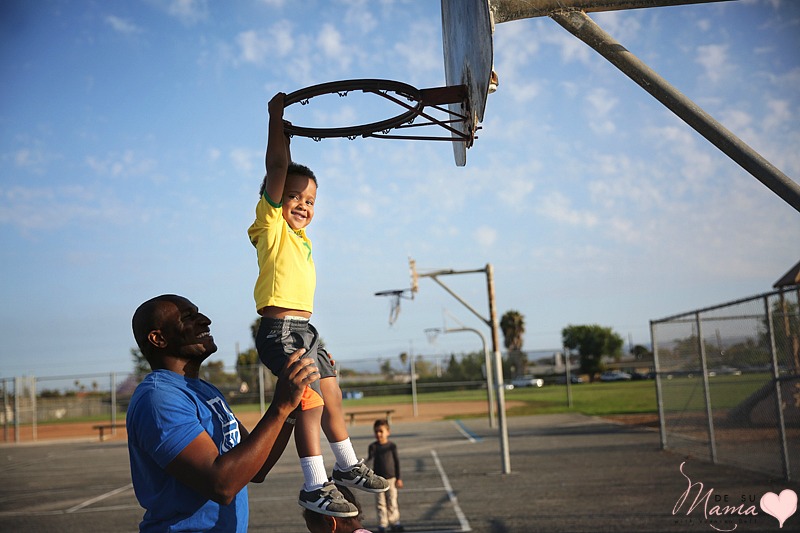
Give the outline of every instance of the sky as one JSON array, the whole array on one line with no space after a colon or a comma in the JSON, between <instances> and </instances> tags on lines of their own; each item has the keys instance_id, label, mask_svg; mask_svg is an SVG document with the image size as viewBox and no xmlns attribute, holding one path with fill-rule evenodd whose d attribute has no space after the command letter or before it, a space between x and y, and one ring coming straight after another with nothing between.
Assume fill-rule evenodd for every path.
<instances>
[{"instance_id":1,"label":"sky","mask_svg":"<svg viewBox=\"0 0 800 533\"><path fill-rule=\"evenodd\" d=\"M274 94L339 79L386 78L425 88L445 85L439 1L267 0L13 1L0 5L0 327L0 378L131 371L131 315L140 303L163 292L187 296L209 317L219 351L210 360L232 365L237 351L252 348L250 325L257 318L252 293L257 271L255 252L247 238L264 169L268 102ZM292 158L312 168L320 180L314 219L308 231L313 243L318 282L313 320L333 356L341 361L478 351L481 339L469 332L444 334L430 342L425 329L473 327L490 339L486 275L480 272L438 278L482 316L478 317L425 275L414 299L403 299L396 323L389 325L389 299L373 296L378 291L410 287L408 259L413 257L420 273L493 269L498 316L515 309L525 317L524 350L558 349L564 326L592 323L611 328L628 343L649 345L649 321L765 292L800 259L800 214L698 134L589 47L546 17L497 24L494 36L494 63L501 84L487 102L484 122L464 167L456 167L449 142L292 138ZM800 2L743 0L590 15L604 30L796 182L800 174ZM351 125L359 116L352 99L311 101L307 126Z\"/></svg>"}]
</instances>

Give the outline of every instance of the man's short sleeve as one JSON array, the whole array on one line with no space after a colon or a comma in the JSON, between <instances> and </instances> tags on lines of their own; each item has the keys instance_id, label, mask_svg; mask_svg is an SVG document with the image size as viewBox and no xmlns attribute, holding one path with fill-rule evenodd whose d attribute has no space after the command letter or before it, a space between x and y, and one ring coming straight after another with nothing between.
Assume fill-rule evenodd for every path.
<instances>
[{"instance_id":1,"label":"man's short sleeve","mask_svg":"<svg viewBox=\"0 0 800 533\"><path fill-rule=\"evenodd\" d=\"M161 468L165 468L183 449L199 435L205 431L198 417L197 405L185 394L177 393L173 390L169 391L156 387L139 399L133 423L137 430L137 438L140 449L148 451L152 458Z\"/></svg>"}]
</instances>

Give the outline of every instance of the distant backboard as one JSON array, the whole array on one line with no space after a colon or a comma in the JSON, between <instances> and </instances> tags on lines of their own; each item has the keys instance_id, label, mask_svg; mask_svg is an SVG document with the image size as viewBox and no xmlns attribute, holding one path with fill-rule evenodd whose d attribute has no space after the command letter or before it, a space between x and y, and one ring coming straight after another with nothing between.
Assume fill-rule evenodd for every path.
<instances>
[{"instance_id":1,"label":"distant backboard","mask_svg":"<svg viewBox=\"0 0 800 533\"><path fill-rule=\"evenodd\" d=\"M455 113L465 114L471 117L471 122L457 124L458 129L469 136L469 142L453 142L454 155L457 166L466 165L466 151L472 144L472 139L479 124L483 119L493 66L492 24L488 0L441 0L443 46L446 82L446 86L466 85L468 93L467 105L470 109L464 109L464 104L449 104L450 110Z\"/></svg>"}]
</instances>

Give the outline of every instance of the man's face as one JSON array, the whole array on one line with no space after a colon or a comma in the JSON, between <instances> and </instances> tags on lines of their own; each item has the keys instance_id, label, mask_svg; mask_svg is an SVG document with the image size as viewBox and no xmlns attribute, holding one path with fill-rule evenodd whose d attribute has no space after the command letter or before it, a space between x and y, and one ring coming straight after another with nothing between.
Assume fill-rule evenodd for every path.
<instances>
[{"instance_id":1,"label":"man's face","mask_svg":"<svg viewBox=\"0 0 800 533\"><path fill-rule=\"evenodd\" d=\"M289 225L294 230L303 229L309 225L314 215L314 206L316 198L317 187L314 181L310 177L294 174L289 174L286 179L282 201L283 216Z\"/></svg>"},{"instance_id":2,"label":"man's face","mask_svg":"<svg viewBox=\"0 0 800 533\"><path fill-rule=\"evenodd\" d=\"M206 358L218 350L210 333L211 320L199 311L197 307L187 299L179 297L171 302L175 307L169 307L165 314L165 321L161 332L173 354L185 359Z\"/></svg>"}]
</instances>

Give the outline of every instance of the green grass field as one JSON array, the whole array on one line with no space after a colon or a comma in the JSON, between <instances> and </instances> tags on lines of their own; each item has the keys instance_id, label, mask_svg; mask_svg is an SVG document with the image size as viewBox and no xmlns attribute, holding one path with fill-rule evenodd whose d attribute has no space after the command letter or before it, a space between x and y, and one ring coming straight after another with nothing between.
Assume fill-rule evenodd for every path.
<instances>
[{"instance_id":1,"label":"green grass field","mask_svg":"<svg viewBox=\"0 0 800 533\"><path fill-rule=\"evenodd\" d=\"M512 416L574 412L592 416L657 413L655 380L576 384L571 386L572 407L567 406L567 389L565 385L547 385L541 388L517 388L505 391L506 402L523 402L523 404L507 408L507 415ZM750 375L746 376L718 376L710 380L712 391L712 404L714 408L729 408L737 405L770 380L768 375ZM666 410L703 410L705 405L701 379L697 377L689 378L685 376L663 381L663 386L669 400L665 406ZM420 392L417 396L417 403L437 402L486 401L486 390L460 390L444 392ZM344 400L344 407L379 406L412 402L411 394L398 394L382 396L370 396L357 400ZM235 406L236 412L257 412L261 407L257 404L240 404ZM81 420L104 420L108 417L87 417ZM452 418L464 418L460 414L454 413ZM119 414L119 419L124 421L124 414Z\"/></svg>"},{"instance_id":2,"label":"green grass field","mask_svg":"<svg viewBox=\"0 0 800 533\"><path fill-rule=\"evenodd\" d=\"M657 412L654 381L633 381L629 382L595 383L576 384L571 387L573 408L567 406L567 389L565 385L551 385L540 388L519 388L505 391L506 401L522 401L525 405L508 408L507 415L513 416L575 412L591 415L603 415ZM487 398L485 390L421 393L417 397L418 403L432 402L483 401ZM406 403L412 400L409 395L393 395L343 401L345 407L352 406L382 405L392 403Z\"/></svg>"}]
</instances>

